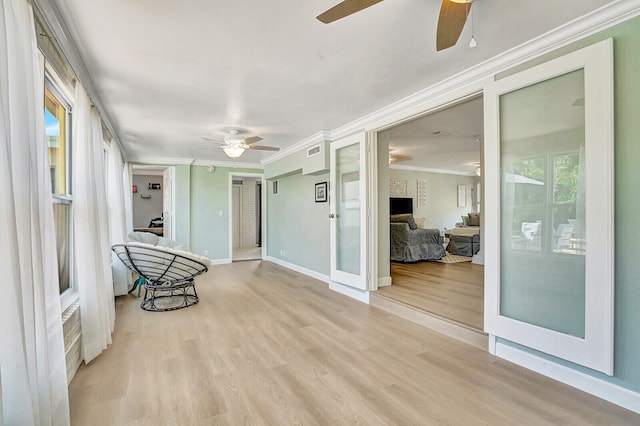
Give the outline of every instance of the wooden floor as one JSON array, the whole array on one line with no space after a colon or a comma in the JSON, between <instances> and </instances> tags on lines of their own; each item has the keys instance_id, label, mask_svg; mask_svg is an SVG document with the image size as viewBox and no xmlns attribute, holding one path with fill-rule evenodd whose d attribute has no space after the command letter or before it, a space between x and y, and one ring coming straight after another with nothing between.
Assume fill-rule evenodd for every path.
<instances>
[{"instance_id":1,"label":"wooden floor","mask_svg":"<svg viewBox=\"0 0 640 426\"><path fill-rule=\"evenodd\" d=\"M391 267L392 285L380 288L376 293L409 306L422 310L467 326L480 331L484 329L483 325L484 305L484 266L467 262L446 264L437 262L422 262L410 264L392 263Z\"/></svg>"},{"instance_id":2,"label":"wooden floor","mask_svg":"<svg viewBox=\"0 0 640 426\"><path fill-rule=\"evenodd\" d=\"M182 425L241 424L276 425L300 424L321 425L361 424L374 425L488 424L493 425L586 424L640 424L640 416L594 397L494 357L489 354L329 290L325 284L268 262L252 261L216 266L196 281L201 303L186 309L164 313L142 312L135 296L118 296L116 328L111 347L88 365L82 365L70 387L72 425Z\"/></svg>"}]
</instances>

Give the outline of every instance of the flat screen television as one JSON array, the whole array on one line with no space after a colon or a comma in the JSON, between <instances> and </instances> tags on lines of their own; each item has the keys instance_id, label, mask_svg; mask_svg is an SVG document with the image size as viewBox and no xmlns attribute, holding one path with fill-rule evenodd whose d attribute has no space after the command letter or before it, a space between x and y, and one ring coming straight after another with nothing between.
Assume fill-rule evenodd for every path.
<instances>
[{"instance_id":1,"label":"flat screen television","mask_svg":"<svg viewBox=\"0 0 640 426\"><path fill-rule=\"evenodd\" d=\"M390 197L390 215L399 214L404 214L409 213L413 214L413 198L404 198Z\"/></svg>"}]
</instances>

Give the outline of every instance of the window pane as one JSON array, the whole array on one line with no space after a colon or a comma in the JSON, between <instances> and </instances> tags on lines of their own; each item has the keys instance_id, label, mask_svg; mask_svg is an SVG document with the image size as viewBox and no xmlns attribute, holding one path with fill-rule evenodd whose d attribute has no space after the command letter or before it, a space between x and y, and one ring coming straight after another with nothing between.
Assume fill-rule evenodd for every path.
<instances>
[{"instance_id":1,"label":"window pane","mask_svg":"<svg viewBox=\"0 0 640 426\"><path fill-rule=\"evenodd\" d=\"M54 215L54 219L56 230L56 240L58 260L59 288L61 294L70 287L70 214L71 205L67 204L53 203Z\"/></svg>"},{"instance_id":2,"label":"window pane","mask_svg":"<svg viewBox=\"0 0 640 426\"><path fill-rule=\"evenodd\" d=\"M67 112L65 107L55 96L50 89L45 87L45 131L47 139L52 187L53 194L68 194L67 179L67 165L66 122Z\"/></svg>"},{"instance_id":3,"label":"window pane","mask_svg":"<svg viewBox=\"0 0 640 426\"><path fill-rule=\"evenodd\" d=\"M585 165L584 70L578 70L500 96L501 206L500 297L500 315L574 336L584 337L585 333L585 179Z\"/></svg>"}]
</instances>

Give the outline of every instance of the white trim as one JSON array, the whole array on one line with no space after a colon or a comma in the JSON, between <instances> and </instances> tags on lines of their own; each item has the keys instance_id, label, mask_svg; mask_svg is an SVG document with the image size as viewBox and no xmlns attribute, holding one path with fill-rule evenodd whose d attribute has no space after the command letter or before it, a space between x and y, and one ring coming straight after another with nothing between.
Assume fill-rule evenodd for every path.
<instances>
[{"instance_id":1,"label":"white trim","mask_svg":"<svg viewBox=\"0 0 640 426\"><path fill-rule=\"evenodd\" d=\"M209 260L211 263L211 265L221 265L233 263L231 258L223 258L221 259L209 259Z\"/></svg>"},{"instance_id":2,"label":"white trim","mask_svg":"<svg viewBox=\"0 0 640 426\"><path fill-rule=\"evenodd\" d=\"M139 156L132 156L127 160L131 163L154 165L183 165L206 166L212 166L230 168L234 169L241 168L256 169L261 170L265 168L261 163L249 163L233 161L224 161L200 160L191 158L169 157Z\"/></svg>"},{"instance_id":3,"label":"white trim","mask_svg":"<svg viewBox=\"0 0 640 426\"><path fill-rule=\"evenodd\" d=\"M391 286L392 284L392 277L390 276L388 277L378 277L378 285L377 283L378 288L381 287Z\"/></svg>"},{"instance_id":4,"label":"white trim","mask_svg":"<svg viewBox=\"0 0 640 426\"><path fill-rule=\"evenodd\" d=\"M379 131L433 111L434 107L441 109L458 102L464 97L472 97L482 90L482 80L492 77L496 74L568 45L640 15L640 3L636 0L617 0L548 32L460 72L413 94L331 131L321 131L262 160L261 164L268 164L324 140L332 141L364 129Z\"/></svg>"},{"instance_id":5,"label":"white trim","mask_svg":"<svg viewBox=\"0 0 640 426\"><path fill-rule=\"evenodd\" d=\"M459 175L463 176L478 177L474 172L467 172L458 170L444 169L433 168L429 168L414 166L399 165L389 164L389 170L395 169L408 171L412 171L433 173L442 174Z\"/></svg>"},{"instance_id":6,"label":"white trim","mask_svg":"<svg viewBox=\"0 0 640 426\"><path fill-rule=\"evenodd\" d=\"M330 144L330 181L332 185L332 196L329 207L330 220L330 273L331 279L361 290L367 290L369 285L368 257L370 249L367 244L367 238L370 231L367 225L367 213L369 208L367 191L369 187L367 180L368 163L367 150L370 145L367 141L367 135L364 131L341 139ZM337 229L339 217L336 187L338 183L338 171L336 166L337 158L337 152L342 149L357 145L359 164L357 171L359 178L358 184L359 198L359 215L360 227L359 231L360 243L360 258L359 273L353 273L338 269Z\"/></svg>"},{"instance_id":7,"label":"white trim","mask_svg":"<svg viewBox=\"0 0 640 426\"><path fill-rule=\"evenodd\" d=\"M322 283L328 284L330 280L329 276L291 263L285 261L271 256L267 256L264 260L268 261L283 267L294 271L318 280L324 282Z\"/></svg>"},{"instance_id":8,"label":"white trim","mask_svg":"<svg viewBox=\"0 0 640 426\"><path fill-rule=\"evenodd\" d=\"M484 156L485 160L485 234L491 237L486 240L485 255L489 267L485 268L485 330L489 333L540 351L613 376L614 323L613 212L614 201L613 168L613 40L607 39L519 72L487 85L484 98L485 128ZM501 219L500 182L500 117L499 100L502 95L578 69L584 69L586 168L586 192L599 195L586 197L586 230L589 240L599 243L587 245L585 265L585 303L584 338L573 336L501 315L500 288Z\"/></svg>"},{"instance_id":9,"label":"white trim","mask_svg":"<svg viewBox=\"0 0 640 426\"><path fill-rule=\"evenodd\" d=\"M339 293L366 304L369 304L370 296L370 292L366 290L362 290L346 285L333 281L329 281L329 289L330 289Z\"/></svg>"},{"instance_id":10,"label":"white trim","mask_svg":"<svg viewBox=\"0 0 640 426\"><path fill-rule=\"evenodd\" d=\"M331 141L331 133L327 131L320 131L313 135L285 148L278 152L262 160L260 164L266 165L288 156L299 151L305 150L316 144L326 141Z\"/></svg>"},{"instance_id":11,"label":"white trim","mask_svg":"<svg viewBox=\"0 0 640 426\"><path fill-rule=\"evenodd\" d=\"M640 413L640 394L625 388L578 371L572 368L564 366L551 360L529 353L501 342L495 344L495 355L501 358L578 389L637 413Z\"/></svg>"},{"instance_id":12,"label":"white trim","mask_svg":"<svg viewBox=\"0 0 640 426\"><path fill-rule=\"evenodd\" d=\"M488 337L488 352L493 355L496 355L496 347L497 339L495 335L489 334Z\"/></svg>"},{"instance_id":13,"label":"white trim","mask_svg":"<svg viewBox=\"0 0 640 426\"><path fill-rule=\"evenodd\" d=\"M231 161L224 161L202 160L194 160L192 165L197 166L212 166L230 168L246 168L263 170L264 166L259 163L254 163Z\"/></svg>"}]
</instances>

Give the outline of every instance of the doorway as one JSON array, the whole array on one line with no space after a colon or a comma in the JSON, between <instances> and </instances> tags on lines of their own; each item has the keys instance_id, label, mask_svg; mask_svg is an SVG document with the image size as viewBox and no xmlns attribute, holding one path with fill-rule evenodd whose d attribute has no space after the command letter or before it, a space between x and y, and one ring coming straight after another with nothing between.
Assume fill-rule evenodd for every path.
<instances>
[{"instance_id":1,"label":"doorway","mask_svg":"<svg viewBox=\"0 0 640 426\"><path fill-rule=\"evenodd\" d=\"M262 215L264 198L263 194L262 175L254 174L230 174L230 232L230 245L231 261L259 260L263 258L263 219Z\"/></svg>"},{"instance_id":2,"label":"doorway","mask_svg":"<svg viewBox=\"0 0 640 426\"><path fill-rule=\"evenodd\" d=\"M379 262L389 264L389 286L379 286L376 294L427 313L481 332L484 327L484 269L480 237L482 198L481 174L483 141L483 100L480 94L423 116L380 131L377 135L378 146L379 210L379 244L388 247L386 254L381 249ZM390 223L390 215L394 213L411 213L416 229L411 229L414 225ZM478 223L469 224L468 219L472 215ZM401 207L408 211L391 211Z\"/></svg>"},{"instance_id":3,"label":"doorway","mask_svg":"<svg viewBox=\"0 0 640 426\"><path fill-rule=\"evenodd\" d=\"M149 232L175 240L172 225L173 220L173 167L169 167L138 165L132 165L132 172L132 201L133 227L134 231Z\"/></svg>"}]
</instances>

